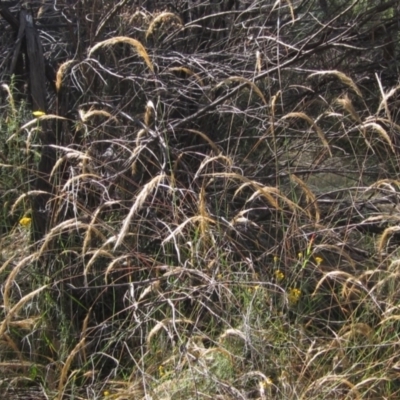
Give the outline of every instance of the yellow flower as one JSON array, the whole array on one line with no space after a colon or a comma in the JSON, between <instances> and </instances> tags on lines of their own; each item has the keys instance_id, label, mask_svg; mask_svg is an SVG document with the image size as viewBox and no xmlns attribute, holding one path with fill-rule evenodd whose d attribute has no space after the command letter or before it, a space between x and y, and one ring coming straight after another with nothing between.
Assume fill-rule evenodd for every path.
<instances>
[{"instance_id":1,"label":"yellow flower","mask_svg":"<svg viewBox=\"0 0 400 400\"><path fill-rule=\"evenodd\" d=\"M261 384L262 384L263 388L268 388L272 386L273 384L273 382L271 378L267 377Z\"/></svg>"},{"instance_id":2,"label":"yellow flower","mask_svg":"<svg viewBox=\"0 0 400 400\"><path fill-rule=\"evenodd\" d=\"M301 259L303 258L303 253L301 252L298 253L298 258Z\"/></svg>"},{"instance_id":3,"label":"yellow flower","mask_svg":"<svg viewBox=\"0 0 400 400\"><path fill-rule=\"evenodd\" d=\"M288 297L289 303L293 305L297 303L299 300L301 295L301 291L299 289L295 288L290 288L292 289L289 289Z\"/></svg>"},{"instance_id":4,"label":"yellow flower","mask_svg":"<svg viewBox=\"0 0 400 400\"><path fill-rule=\"evenodd\" d=\"M276 270L274 273L274 275L276 279L278 282L283 280L285 276L284 277L284 273L280 270Z\"/></svg>"},{"instance_id":5,"label":"yellow flower","mask_svg":"<svg viewBox=\"0 0 400 400\"><path fill-rule=\"evenodd\" d=\"M316 258L315 256L315 261L318 266L324 261L323 258L317 256Z\"/></svg>"},{"instance_id":6,"label":"yellow flower","mask_svg":"<svg viewBox=\"0 0 400 400\"><path fill-rule=\"evenodd\" d=\"M110 395L110 392L107 390L106 389L103 393L104 396L106 397Z\"/></svg>"},{"instance_id":7,"label":"yellow flower","mask_svg":"<svg viewBox=\"0 0 400 400\"><path fill-rule=\"evenodd\" d=\"M34 117L40 117L46 115L46 113L42 111L38 111L40 110L36 111L33 111L32 113Z\"/></svg>"},{"instance_id":8,"label":"yellow flower","mask_svg":"<svg viewBox=\"0 0 400 400\"><path fill-rule=\"evenodd\" d=\"M24 227L29 227L31 223L31 218L29 217L24 217L18 222Z\"/></svg>"},{"instance_id":9,"label":"yellow flower","mask_svg":"<svg viewBox=\"0 0 400 400\"><path fill-rule=\"evenodd\" d=\"M277 263L279 261L279 257L276 255L274 255L273 259L274 263Z\"/></svg>"},{"instance_id":10,"label":"yellow flower","mask_svg":"<svg viewBox=\"0 0 400 400\"><path fill-rule=\"evenodd\" d=\"M160 365L158 368L159 376L162 377L165 375L165 367L164 369L163 365Z\"/></svg>"}]
</instances>

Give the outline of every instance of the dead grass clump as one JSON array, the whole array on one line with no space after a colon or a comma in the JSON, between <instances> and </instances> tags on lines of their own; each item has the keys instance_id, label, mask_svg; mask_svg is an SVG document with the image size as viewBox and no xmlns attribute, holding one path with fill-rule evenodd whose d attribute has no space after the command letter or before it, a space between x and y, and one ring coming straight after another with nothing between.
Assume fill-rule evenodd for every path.
<instances>
[{"instance_id":1,"label":"dead grass clump","mask_svg":"<svg viewBox=\"0 0 400 400\"><path fill-rule=\"evenodd\" d=\"M398 398L398 334L400 315L398 244L399 173L396 112L397 82L388 82L389 70L376 77L367 65L375 53L360 57L357 43L368 46L368 23L359 24L372 14L391 25L389 16L369 2L333 11L331 4L305 14L291 2L269 6L261 2L236 7L232 2L204 2L182 10L131 10L124 0L114 5L81 2L73 19L65 13L72 34L81 34L73 56L63 40L42 40L46 55L66 54L48 90L46 108L31 110L19 81L3 75L5 104L0 109L0 197L2 201L0 344L0 370L6 372L0 385L18 386L22 380L39 383L48 398L141 398L289 399ZM45 233L35 241L30 236L35 222L42 217ZM264 21L280 21L279 29ZM54 142L48 143L45 138L54 133ZM382 60L372 62L374 72ZM90 49L83 47L98 40Z\"/></svg>"}]
</instances>

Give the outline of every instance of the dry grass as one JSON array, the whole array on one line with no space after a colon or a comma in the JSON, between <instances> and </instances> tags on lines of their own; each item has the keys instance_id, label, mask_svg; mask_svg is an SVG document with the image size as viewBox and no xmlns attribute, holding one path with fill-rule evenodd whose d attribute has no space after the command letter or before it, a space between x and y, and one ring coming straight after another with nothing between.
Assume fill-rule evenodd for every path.
<instances>
[{"instance_id":1,"label":"dry grass","mask_svg":"<svg viewBox=\"0 0 400 400\"><path fill-rule=\"evenodd\" d=\"M103 41L98 43L90 49L88 53L89 57L99 49L104 48L118 44L123 43L128 44L133 47L146 64L151 71L154 72L154 68L149 56L147 52L144 47L138 40L127 37L119 36L120 37L115 37Z\"/></svg>"},{"instance_id":2,"label":"dry grass","mask_svg":"<svg viewBox=\"0 0 400 400\"><path fill-rule=\"evenodd\" d=\"M58 69L49 114L35 118L18 99L11 84L4 86L7 106L1 113L2 139L10 154L0 165L3 226L11 226L1 239L0 371L4 387L18 389L25 384L38 387L46 398L179 399L359 399L398 398L400 295L399 288L398 218L400 191L395 101L398 85L391 89L375 78L373 90L362 83L368 81L349 68L348 74L329 67L346 46L322 46L313 54L313 45L322 39L315 33L303 38L304 17L294 0L283 5L260 3L274 19L278 11L286 22L278 36L265 31L265 14L253 9L200 15L185 26L178 14L126 10L116 26L111 7L105 14L85 13L100 22L97 27L87 18L85 30L103 38L78 60L63 61ZM43 147L37 135L46 126L57 132L57 143L50 147L56 154L46 176L37 176ZM47 222L45 237L30 244L29 212L45 192L49 199L39 207ZM34 188L35 179L47 179L49 192ZM98 52L113 47L111 67ZM71 109L61 115L54 110L63 110L65 100ZM327 32L319 25L313 32Z\"/></svg>"},{"instance_id":3,"label":"dry grass","mask_svg":"<svg viewBox=\"0 0 400 400\"><path fill-rule=\"evenodd\" d=\"M176 24L179 26L183 26L183 22L179 16L173 13L169 12L163 12L154 17L150 23L146 32L146 39L155 34L156 30L161 28L160 27L168 22L171 23L171 22Z\"/></svg>"}]
</instances>

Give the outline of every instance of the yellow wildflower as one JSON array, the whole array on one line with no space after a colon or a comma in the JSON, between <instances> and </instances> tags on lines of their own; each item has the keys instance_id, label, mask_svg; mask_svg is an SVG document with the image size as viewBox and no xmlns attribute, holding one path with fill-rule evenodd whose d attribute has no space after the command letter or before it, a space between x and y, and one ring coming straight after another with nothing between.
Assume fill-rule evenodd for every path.
<instances>
[{"instance_id":1,"label":"yellow wildflower","mask_svg":"<svg viewBox=\"0 0 400 400\"><path fill-rule=\"evenodd\" d=\"M318 255L316 258L315 256L315 261L318 266L324 261L323 258L319 257Z\"/></svg>"},{"instance_id":2,"label":"yellow wildflower","mask_svg":"<svg viewBox=\"0 0 400 400\"><path fill-rule=\"evenodd\" d=\"M24 217L18 222L24 227L29 227L31 223L31 218L29 217Z\"/></svg>"},{"instance_id":3,"label":"yellow wildflower","mask_svg":"<svg viewBox=\"0 0 400 400\"><path fill-rule=\"evenodd\" d=\"M42 111L38 110L37 111L33 111L32 113L34 117L40 117L46 115L46 113Z\"/></svg>"},{"instance_id":4,"label":"yellow wildflower","mask_svg":"<svg viewBox=\"0 0 400 400\"><path fill-rule=\"evenodd\" d=\"M301 252L298 253L298 258L301 259L303 258L303 253Z\"/></svg>"},{"instance_id":5,"label":"yellow wildflower","mask_svg":"<svg viewBox=\"0 0 400 400\"><path fill-rule=\"evenodd\" d=\"M279 257L276 255L274 255L273 259L274 263L277 263L279 261Z\"/></svg>"},{"instance_id":6,"label":"yellow wildflower","mask_svg":"<svg viewBox=\"0 0 400 400\"><path fill-rule=\"evenodd\" d=\"M278 282L283 280L285 276L283 272L280 270L276 270L274 273L274 275L276 279Z\"/></svg>"},{"instance_id":7,"label":"yellow wildflower","mask_svg":"<svg viewBox=\"0 0 400 400\"><path fill-rule=\"evenodd\" d=\"M160 365L158 368L159 376L162 377L165 375L165 369L163 365Z\"/></svg>"},{"instance_id":8,"label":"yellow wildflower","mask_svg":"<svg viewBox=\"0 0 400 400\"><path fill-rule=\"evenodd\" d=\"M106 397L110 395L110 392L107 390L106 389L103 393L104 396Z\"/></svg>"},{"instance_id":9,"label":"yellow wildflower","mask_svg":"<svg viewBox=\"0 0 400 400\"><path fill-rule=\"evenodd\" d=\"M262 383L263 388L268 388L272 386L273 384L273 382L271 378L267 377Z\"/></svg>"},{"instance_id":10,"label":"yellow wildflower","mask_svg":"<svg viewBox=\"0 0 400 400\"><path fill-rule=\"evenodd\" d=\"M289 289L288 297L289 303L293 305L297 303L299 301L301 294L301 293L300 289L294 288L290 288L292 289Z\"/></svg>"}]
</instances>

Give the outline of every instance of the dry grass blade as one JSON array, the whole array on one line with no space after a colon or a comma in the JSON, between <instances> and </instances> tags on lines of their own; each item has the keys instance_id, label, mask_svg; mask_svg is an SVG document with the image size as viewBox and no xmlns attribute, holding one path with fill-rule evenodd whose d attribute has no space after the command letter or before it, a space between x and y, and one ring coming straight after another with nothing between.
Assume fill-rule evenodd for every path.
<instances>
[{"instance_id":1,"label":"dry grass blade","mask_svg":"<svg viewBox=\"0 0 400 400\"><path fill-rule=\"evenodd\" d=\"M233 365L233 359L232 354L229 353L226 349L219 347L212 347L214 348L209 348L204 351L201 353L199 358L204 358L210 354L215 352L220 353L228 358L229 362Z\"/></svg>"},{"instance_id":2,"label":"dry grass blade","mask_svg":"<svg viewBox=\"0 0 400 400\"><path fill-rule=\"evenodd\" d=\"M262 66L261 54L259 50L257 50L256 53L256 68L255 66L256 71L259 75L260 72L261 74Z\"/></svg>"},{"instance_id":3,"label":"dry grass blade","mask_svg":"<svg viewBox=\"0 0 400 400\"><path fill-rule=\"evenodd\" d=\"M278 203L270 193L278 194L278 189L273 187L267 187L247 178L242 175L235 173L230 173L222 173L204 174L203 176L215 178L217 177L240 180L246 184L240 186L240 188L236 190L235 195L240 192L240 190L247 186L251 186L256 189L256 194L260 194L265 197L270 205L279 211L280 208Z\"/></svg>"},{"instance_id":4,"label":"dry grass blade","mask_svg":"<svg viewBox=\"0 0 400 400\"><path fill-rule=\"evenodd\" d=\"M247 202L254 200L257 196L261 196L265 197L268 202L271 206L277 210L282 210L274 196L278 197L281 200L286 203L289 208L294 212L297 210L303 213L307 214L302 208L282 194L278 188L274 187L267 186L263 186L259 183L249 179L239 174L233 173L217 173L213 174L205 174L204 176L222 177L233 178L246 182L238 188L235 192L234 197L238 195L245 187L251 186L256 190L250 197Z\"/></svg>"},{"instance_id":5,"label":"dry grass blade","mask_svg":"<svg viewBox=\"0 0 400 400\"><path fill-rule=\"evenodd\" d=\"M39 288L29 293L19 300L17 304L10 309L0 326L0 336L2 336L6 330L8 326L10 321L18 312L25 304L27 302L33 298L41 292L48 287L48 285L44 285Z\"/></svg>"},{"instance_id":6,"label":"dry grass blade","mask_svg":"<svg viewBox=\"0 0 400 400\"><path fill-rule=\"evenodd\" d=\"M276 149L276 144L275 125L275 119L276 107L276 103L279 97L281 97L282 93L280 89L272 98L271 101L271 112L270 119L271 127L271 131L274 142L274 146ZM259 141L256 146L258 146L258 143L260 143Z\"/></svg>"},{"instance_id":7,"label":"dry grass blade","mask_svg":"<svg viewBox=\"0 0 400 400\"><path fill-rule=\"evenodd\" d=\"M61 400L64 396L64 389L67 378L68 373L72 362L75 357L80 351L84 349L86 342L86 336L83 334L82 338L76 345L72 351L71 351L66 360L61 371L59 382L58 391L58 395L55 399ZM82 330L83 333L86 331L85 326L87 326L88 321L91 310L89 310L86 317L84 321L84 327Z\"/></svg>"},{"instance_id":8,"label":"dry grass blade","mask_svg":"<svg viewBox=\"0 0 400 400\"><path fill-rule=\"evenodd\" d=\"M388 106L388 100L395 95L400 88L400 85L397 86L393 88L386 94L384 92L379 79L377 78L380 87L382 98L382 100L379 105L378 109L376 113L378 115L383 107L384 108L385 108L386 113L390 122L391 122L391 117Z\"/></svg>"},{"instance_id":9,"label":"dry grass blade","mask_svg":"<svg viewBox=\"0 0 400 400\"><path fill-rule=\"evenodd\" d=\"M154 104L150 99L147 103L145 108L144 123L147 127L150 127L156 119L156 110ZM139 137L139 132L138 135Z\"/></svg>"},{"instance_id":10,"label":"dry grass blade","mask_svg":"<svg viewBox=\"0 0 400 400\"><path fill-rule=\"evenodd\" d=\"M319 253L317 252L323 251L327 251L336 253L339 257L338 260L339 262L342 257L346 259L354 271L356 270L356 265L354 261L348 253L341 247L336 245L324 244L319 244L314 246L314 252Z\"/></svg>"},{"instance_id":11,"label":"dry grass blade","mask_svg":"<svg viewBox=\"0 0 400 400\"><path fill-rule=\"evenodd\" d=\"M206 197L206 193L204 185L200 189L198 205L198 209L199 213L202 218L200 220L200 228L201 236L203 239L206 235L208 231L208 220L210 220L206 205L207 205Z\"/></svg>"},{"instance_id":12,"label":"dry grass blade","mask_svg":"<svg viewBox=\"0 0 400 400\"><path fill-rule=\"evenodd\" d=\"M50 242L58 236L62 232L68 230L77 231L80 229L87 229L88 225L73 218L66 221L64 221L59 224L51 229L46 235L43 243L38 253L38 258L45 252Z\"/></svg>"},{"instance_id":13,"label":"dry grass blade","mask_svg":"<svg viewBox=\"0 0 400 400\"><path fill-rule=\"evenodd\" d=\"M7 101L8 100L10 105L12 114L14 118L15 118L17 114L17 110L16 110L14 98L11 92L9 85L8 85L4 83L0 86L7 92L8 97Z\"/></svg>"},{"instance_id":14,"label":"dry grass blade","mask_svg":"<svg viewBox=\"0 0 400 400\"><path fill-rule=\"evenodd\" d=\"M245 224L245 226L250 226L260 229L260 226L258 225L254 222L247 218L243 216L244 214L249 212L253 210L251 209L247 209L249 210L244 210L240 212L229 221L229 223L233 226L240 224Z\"/></svg>"},{"instance_id":15,"label":"dry grass blade","mask_svg":"<svg viewBox=\"0 0 400 400\"><path fill-rule=\"evenodd\" d=\"M292 20L292 23L296 22L295 21L294 9L292 4L291 0L287 0L288 5L289 7Z\"/></svg>"},{"instance_id":16,"label":"dry grass blade","mask_svg":"<svg viewBox=\"0 0 400 400\"><path fill-rule=\"evenodd\" d=\"M111 259L115 258L114 257L113 254L110 253L105 250L101 249L97 249L87 264L84 269L83 276L84 274L84 283L87 288L88 284L87 275L91 266L95 262L98 257L107 257ZM90 252L85 254L90 254Z\"/></svg>"},{"instance_id":17,"label":"dry grass blade","mask_svg":"<svg viewBox=\"0 0 400 400\"><path fill-rule=\"evenodd\" d=\"M172 68L168 68L167 71L172 72L178 72L178 73L182 72L188 76L193 76L200 85L200 86L204 86L204 82L203 81L198 74L197 74L190 69L186 67L170 67Z\"/></svg>"},{"instance_id":18,"label":"dry grass blade","mask_svg":"<svg viewBox=\"0 0 400 400\"><path fill-rule=\"evenodd\" d=\"M379 325L383 325L390 321L400 321L400 315L391 315L383 319L379 322ZM399 311L397 308L396 311ZM393 311L392 309L391 311Z\"/></svg>"},{"instance_id":19,"label":"dry grass blade","mask_svg":"<svg viewBox=\"0 0 400 400\"><path fill-rule=\"evenodd\" d=\"M315 130L323 145L327 150L329 153L330 157L332 157L332 154L330 149L329 144L324 134L317 124L306 114L302 112L291 112L282 117L282 119L295 118L299 118L304 120L309 123L310 126Z\"/></svg>"},{"instance_id":20,"label":"dry grass blade","mask_svg":"<svg viewBox=\"0 0 400 400\"><path fill-rule=\"evenodd\" d=\"M123 36L117 36L119 37L114 37L101 42L92 47L89 52L89 57L97 50L105 47L112 46L119 43L126 43L132 46L136 51L143 59L150 70L154 73L154 67L147 52L142 44L138 40Z\"/></svg>"},{"instance_id":21,"label":"dry grass blade","mask_svg":"<svg viewBox=\"0 0 400 400\"><path fill-rule=\"evenodd\" d=\"M382 126L374 122L370 122L362 125L363 130L364 129L371 128L373 129L380 134L383 139L387 142L391 149L394 155L396 153L392 142L388 134L382 127Z\"/></svg>"},{"instance_id":22,"label":"dry grass blade","mask_svg":"<svg viewBox=\"0 0 400 400\"><path fill-rule=\"evenodd\" d=\"M245 78L238 76L233 76L224 80L218 84L216 85L215 89L216 89L228 83L233 82L238 82L243 83L249 86L258 96L267 107L267 103L268 104L263 94L256 84Z\"/></svg>"},{"instance_id":23,"label":"dry grass blade","mask_svg":"<svg viewBox=\"0 0 400 400\"><path fill-rule=\"evenodd\" d=\"M146 296L152 293L158 292L160 288L160 284L161 284L160 280L156 280L148 285L148 287L143 290L138 299L138 302L142 301Z\"/></svg>"},{"instance_id":24,"label":"dry grass blade","mask_svg":"<svg viewBox=\"0 0 400 400\"><path fill-rule=\"evenodd\" d=\"M356 278L352 275L346 272L335 270L337 271L332 271L327 273L320 279L315 288L313 294L312 292L312 296L315 296L318 290L323 283L326 279L331 278L343 277L350 281L352 281L357 285L362 286L362 283Z\"/></svg>"},{"instance_id":25,"label":"dry grass blade","mask_svg":"<svg viewBox=\"0 0 400 400\"><path fill-rule=\"evenodd\" d=\"M27 197L32 196L43 194L48 194L47 192L39 190L32 190L19 196L17 200L14 203L11 209L10 213L13 214L18 205Z\"/></svg>"},{"instance_id":26,"label":"dry grass blade","mask_svg":"<svg viewBox=\"0 0 400 400\"><path fill-rule=\"evenodd\" d=\"M26 374L29 369L30 369L39 367L36 364L36 363L23 360L21 357L20 360L16 361L2 362L0 362L0 368L4 371L6 371L12 374L11 370L14 369L18 370L22 368L23 369L24 369ZM3 378L6 378L7 373L3 373ZM19 350L13 348L13 349L16 353Z\"/></svg>"},{"instance_id":27,"label":"dry grass blade","mask_svg":"<svg viewBox=\"0 0 400 400\"><path fill-rule=\"evenodd\" d=\"M342 328L340 330L338 334L340 338L340 340L345 340L343 339L349 340L355 336L360 335L361 335L366 338L369 342L371 342L373 337L373 330L368 324L364 323L353 323L355 324L346 325Z\"/></svg>"},{"instance_id":28,"label":"dry grass blade","mask_svg":"<svg viewBox=\"0 0 400 400\"><path fill-rule=\"evenodd\" d=\"M108 276L115 266L121 265L123 262L132 257L130 256L132 255L126 255L126 254L119 257L113 259L111 263L108 266L104 274L104 278L106 285L108 282Z\"/></svg>"},{"instance_id":29,"label":"dry grass blade","mask_svg":"<svg viewBox=\"0 0 400 400\"><path fill-rule=\"evenodd\" d=\"M55 83L57 92L59 92L61 88L63 78L65 73L69 67L71 65L77 62L74 60L69 60L61 64L57 71L56 76L56 81Z\"/></svg>"},{"instance_id":30,"label":"dry grass blade","mask_svg":"<svg viewBox=\"0 0 400 400\"><path fill-rule=\"evenodd\" d=\"M220 335L219 340L220 342L227 338L232 337L237 337L241 339L245 342L247 341L245 334L241 331L237 329L231 328L230 328L226 330Z\"/></svg>"},{"instance_id":31,"label":"dry grass blade","mask_svg":"<svg viewBox=\"0 0 400 400\"><path fill-rule=\"evenodd\" d=\"M90 243L92 236L92 232L95 232L98 236L100 233L100 237L104 240L102 241L106 240L104 236L101 232L95 228L95 224L97 220L100 213L106 208L111 207L114 205L119 204L119 201L108 201L110 202L105 202L102 206L98 207L96 211L94 213L86 231L84 241L82 247L82 255L85 255L90 244Z\"/></svg>"},{"instance_id":32,"label":"dry grass blade","mask_svg":"<svg viewBox=\"0 0 400 400\"><path fill-rule=\"evenodd\" d=\"M394 193L396 192L395 188L391 185L394 185L398 187L396 188L400 188L400 180L392 179L380 179L367 188L367 191L372 190L376 188L380 189L383 185L384 188L389 190Z\"/></svg>"},{"instance_id":33,"label":"dry grass blade","mask_svg":"<svg viewBox=\"0 0 400 400\"><path fill-rule=\"evenodd\" d=\"M341 82L352 89L358 96L362 98L362 93L352 79L343 73L337 70L328 70L326 71L319 71L312 74L307 77L307 79L308 79L315 76L332 75L336 76Z\"/></svg>"},{"instance_id":34,"label":"dry grass blade","mask_svg":"<svg viewBox=\"0 0 400 400\"><path fill-rule=\"evenodd\" d=\"M185 130L191 133L193 133L199 136L210 145L210 147L214 150L216 154L220 154L221 152L217 145L204 133L198 130L186 128Z\"/></svg>"},{"instance_id":35,"label":"dry grass blade","mask_svg":"<svg viewBox=\"0 0 400 400\"><path fill-rule=\"evenodd\" d=\"M380 236L378 241L377 244L377 250L378 252L382 252L384 249L388 241L393 234L400 231L400 226L393 226L385 229L381 236Z\"/></svg>"},{"instance_id":36,"label":"dry grass blade","mask_svg":"<svg viewBox=\"0 0 400 400\"><path fill-rule=\"evenodd\" d=\"M232 160L228 157L221 154L218 155L214 157L205 157L198 169L194 178L195 181L199 176L201 172L209 163L213 163L216 161L220 161L226 163L229 168L232 166Z\"/></svg>"},{"instance_id":37,"label":"dry grass blade","mask_svg":"<svg viewBox=\"0 0 400 400\"><path fill-rule=\"evenodd\" d=\"M355 121L359 123L361 123L361 119L357 113L350 99L347 94L342 98L340 98L336 100L337 103L343 107L343 109L347 111L353 119Z\"/></svg>"},{"instance_id":38,"label":"dry grass blade","mask_svg":"<svg viewBox=\"0 0 400 400\"><path fill-rule=\"evenodd\" d=\"M375 73L376 80L377 80L380 92L381 92L382 100L378 108L378 114L382 105L383 105L385 109L387 117L390 122L392 122L392 119L388 105L387 100L389 96L390 95L386 95L383 89L382 84L377 73ZM392 89L393 92L397 91L394 89Z\"/></svg>"},{"instance_id":39,"label":"dry grass blade","mask_svg":"<svg viewBox=\"0 0 400 400\"><path fill-rule=\"evenodd\" d=\"M367 378L363 379L360 383L359 381L350 392L357 391L362 387L365 386L367 387L369 392L372 393L377 392L377 391L374 387L373 383L377 384L381 382L386 382L389 384L392 380L392 378L388 376L374 376L372 377ZM368 398L367 396L363 398Z\"/></svg>"},{"instance_id":40,"label":"dry grass blade","mask_svg":"<svg viewBox=\"0 0 400 400\"><path fill-rule=\"evenodd\" d=\"M143 189L141 191L138 195L127 216L124 220L120 231L117 237L114 249L115 250L117 249L124 239L129 229L130 223L133 216L136 212L140 210L144 203L148 195L167 177L164 173L153 178L151 181L144 185Z\"/></svg>"},{"instance_id":41,"label":"dry grass blade","mask_svg":"<svg viewBox=\"0 0 400 400\"><path fill-rule=\"evenodd\" d=\"M270 126L266 133L262 136L252 148L249 152L245 159L249 158L254 151L261 145L259 144L265 143L266 137L267 139L270 135L271 132L273 140L273 144L276 154L276 145L275 124L276 103L279 97L281 96L282 92L279 90L275 95L271 97L270 114Z\"/></svg>"},{"instance_id":42,"label":"dry grass blade","mask_svg":"<svg viewBox=\"0 0 400 400\"><path fill-rule=\"evenodd\" d=\"M52 119L59 120L63 120L65 121L69 119L56 115L51 114L47 114L33 119L28 122L22 126L22 127L18 130L21 131L37 124L39 122L37 121L50 120L54 120ZM7 140L9 141L15 136L13 135Z\"/></svg>"},{"instance_id":43,"label":"dry grass blade","mask_svg":"<svg viewBox=\"0 0 400 400\"><path fill-rule=\"evenodd\" d=\"M8 276L5 282L3 292L3 306L5 310L7 310L11 307L9 294L11 289L11 287L17 275L23 267L24 267L28 264L36 260L36 254L32 254L24 258L15 266L14 267ZM5 267L3 265L1 269L2 271ZM7 261L4 265L8 265Z\"/></svg>"},{"instance_id":44,"label":"dry grass blade","mask_svg":"<svg viewBox=\"0 0 400 400\"><path fill-rule=\"evenodd\" d=\"M161 329L168 330L168 325L174 325L178 323L181 323L193 325L193 321L188 319L179 319L167 318L163 320L158 322L150 331L146 339L146 345L150 345L151 340L157 333L157 332L161 330Z\"/></svg>"},{"instance_id":45,"label":"dry grass blade","mask_svg":"<svg viewBox=\"0 0 400 400\"><path fill-rule=\"evenodd\" d=\"M202 224L209 222L208 223L216 224L216 221L208 217L203 217L199 215L200 216L194 216L190 218L189 218L182 223L169 235L162 241L162 244L166 244L169 240L174 239L175 241L175 238L178 234L182 232L183 228L188 224L191 223L195 223L199 221ZM207 221L202 221L205 219Z\"/></svg>"},{"instance_id":46,"label":"dry grass blade","mask_svg":"<svg viewBox=\"0 0 400 400\"><path fill-rule=\"evenodd\" d=\"M16 259L16 255L15 254L6 260L4 262L0 268L0 273L1 273L8 268L8 267L13 268L14 264L14 260ZM4 294L3 295L4 297Z\"/></svg>"},{"instance_id":47,"label":"dry grass blade","mask_svg":"<svg viewBox=\"0 0 400 400\"><path fill-rule=\"evenodd\" d=\"M10 321L9 324L10 327L14 327L19 328L25 330L31 331L33 330L35 325L39 322L42 317L41 316L37 316L35 317L29 318L22 320L14 321Z\"/></svg>"},{"instance_id":48,"label":"dry grass blade","mask_svg":"<svg viewBox=\"0 0 400 400\"><path fill-rule=\"evenodd\" d=\"M175 14L171 12L162 12L153 19L150 24L147 30L145 36L147 40L149 36L150 36L154 34L157 25L160 25L168 21L174 21L180 25L181 27L184 25L183 22L180 17Z\"/></svg>"},{"instance_id":49,"label":"dry grass blade","mask_svg":"<svg viewBox=\"0 0 400 400\"><path fill-rule=\"evenodd\" d=\"M86 123L88 120L94 117L99 116L104 117L108 119L114 120L117 123L118 119L110 113L104 110L91 110L87 112L82 111L84 110L79 110L79 114L81 118L82 122Z\"/></svg>"},{"instance_id":50,"label":"dry grass blade","mask_svg":"<svg viewBox=\"0 0 400 400\"><path fill-rule=\"evenodd\" d=\"M60 166L61 165L65 162L72 159L79 160L87 161L91 158L86 154L76 150L70 149L62 149L67 151L67 154L57 160L50 174L50 177L52 177Z\"/></svg>"},{"instance_id":51,"label":"dry grass blade","mask_svg":"<svg viewBox=\"0 0 400 400\"><path fill-rule=\"evenodd\" d=\"M320 214L318 204L315 196L308 186L307 186L305 182L295 175L291 174L290 177L293 181L299 185L305 194L307 203L313 206L315 210L315 222L318 223L320 219ZM309 215L311 220L312 218L311 212Z\"/></svg>"},{"instance_id":52,"label":"dry grass blade","mask_svg":"<svg viewBox=\"0 0 400 400\"><path fill-rule=\"evenodd\" d=\"M346 375L328 375L317 380L311 383L304 393L302 395L300 400L311 398L305 395L310 392L311 389L317 389L323 386L327 387L328 383L333 382L339 384L347 386L349 389L349 394L352 393L356 398L361 400L360 394L353 384L348 380ZM332 394L335 389L331 388ZM347 399L350 396L346 396Z\"/></svg>"},{"instance_id":53,"label":"dry grass blade","mask_svg":"<svg viewBox=\"0 0 400 400\"><path fill-rule=\"evenodd\" d=\"M184 274L192 277L201 278L204 282L206 284L210 284L212 283L212 279L205 273L204 274L201 270L186 268L188 267L174 267L169 270L163 274L164 279L165 278L170 276L174 276ZM161 266L160 269L165 271L166 267L167 266Z\"/></svg>"},{"instance_id":54,"label":"dry grass blade","mask_svg":"<svg viewBox=\"0 0 400 400\"><path fill-rule=\"evenodd\" d=\"M101 179L102 178L98 175L90 173L84 173L79 175L78 175L71 178L65 183L62 189L62 191L68 191L71 186L74 182L82 180L91 178L95 181L100 181ZM84 161L89 159L90 158L86 157L82 159L84 160Z\"/></svg>"},{"instance_id":55,"label":"dry grass blade","mask_svg":"<svg viewBox=\"0 0 400 400\"><path fill-rule=\"evenodd\" d=\"M264 186L255 192L247 201L248 202L255 200L259 195L261 195L267 198L272 193L281 200L294 212L299 211L307 215L309 214L305 210L282 194L277 188L273 187ZM278 210L282 209L274 199L274 203L269 202L272 206ZM245 186L243 185L240 187L242 188ZM238 192L236 190L235 194Z\"/></svg>"}]
</instances>

